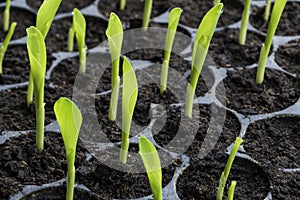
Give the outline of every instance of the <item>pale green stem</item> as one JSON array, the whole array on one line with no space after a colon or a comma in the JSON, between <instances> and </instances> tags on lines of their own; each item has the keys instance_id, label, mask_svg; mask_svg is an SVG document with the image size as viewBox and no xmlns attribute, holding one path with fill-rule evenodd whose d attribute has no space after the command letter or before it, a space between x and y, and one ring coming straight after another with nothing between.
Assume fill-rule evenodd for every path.
<instances>
[{"instance_id":1,"label":"pale green stem","mask_svg":"<svg viewBox=\"0 0 300 200\"><path fill-rule=\"evenodd\" d=\"M192 118L192 112L194 97L195 91L191 85L189 84L188 83L187 90L186 102L185 107L185 116L190 117L188 118Z\"/></svg>"},{"instance_id":2,"label":"pale green stem","mask_svg":"<svg viewBox=\"0 0 300 200\"><path fill-rule=\"evenodd\" d=\"M80 70L79 68L80 73L84 74L86 71L86 48L82 48L79 52L79 58L80 66Z\"/></svg>"},{"instance_id":3,"label":"pale green stem","mask_svg":"<svg viewBox=\"0 0 300 200\"><path fill-rule=\"evenodd\" d=\"M265 8L264 17L265 21L268 21L270 13L271 6L272 0L267 0L267 3Z\"/></svg>"},{"instance_id":4,"label":"pale green stem","mask_svg":"<svg viewBox=\"0 0 300 200\"><path fill-rule=\"evenodd\" d=\"M8 31L9 27L10 13L10 0L6 0L6 6L4 11L3 20L3 29L4 31Z\"/></svg>"},{"instance_id":5,"label":"pale green stem","mask_svg":"<svg viewBox=\"0 0 300 200\"><path fill-rule=\"evenodd\" d=\"M126 164L127 160L128 151L129 147L129 134L124 132L122 132L122 140L121 145L120 158L120 162L124 164Z\"/></svg>"},{"instance_id":6,"label":"pale green stem","mask_svg":"<svg viewBox=\"0 0 300 200\"><path fill-rule=\"evenodd\" d=\"M27 105L29 108L30 104L32 104L33 100L33 96L34 88L33 78L31 74L31 72L29 75L29 79L27 93Z\"/></svg>"},{"instance_id":7,"label":"pale green stem","mask_svg":"<svg viewBox=\"0 0 300 200\"><path fill-rule=\"evenodd\" d=\"M117 112L118 103L119 89L120 85L119 68L119 60L121 59L117 58L119 59L115 59L112 64L112 87L111 98L109 112L109 118L111 121L115 121Z\"/></svg>"},{"instance_id":8,"label":"pale green stem","mask_svg":"<svg viewBox=\"0 0 300 200\"><path fill-rule=\"evenodd\" d=\"M75 169L74 162L69 162L71 163L70 165L68 161L68 165L67 180L67 185L66 200L73 200L74 189L75 181Z\"/></svg>"},{"instance_id":9,"label":"pale green stem","mask_svg":"<svg viewBox=\"0 0 300 200\"><path fill-rule=\"evenodd\" d=\"M152 6L152 2L154 1L150 0L145 0L144 13L142 25L142 28L145 30L149 29L148 28L149 22L151 14Z\"/></svg>"},{"instance_id":10,"label":"pale green stem","mask_svg":"<svg viewBox=\"0 0 300 200\"><path fill-rule=\"evenodd\" d=\"M0 50L0 76L3 72L2 65L3 64L3 60L4 56L3 48L1 45Z\"/></svg>"},{"instance_id":11,"label":"pale green stem","mask_svg":"<svg viewBox=\"0 0 300 200\"><path fill-rule=\"evenodd\" d=\"M161 95L165 92L167 87L165 86L167 86L168 72L169 64L168 60L164 60L162 66L161 76L160 89L160 93Z\"/></svg>"},{"instance_id":12,"label":"pale green stem","mask_svg":"<svg viewBox=\"0 0 300 200\"><path fill-rule=\"evenodd\" d=\"M234 192L236 185L236 181L232 181L230 187L228 191L228 196L227 200L233 200L234 196Z\"/></svg>"},{"instance_id":13,"label":"pale green stem","mask_svg":"<svg viewBox=\"0 0 300 200\"><path fill-rule=\"evenodd\" d=\"M214 6L215 6L221 2L221 0L214 0L213 3L214 1Z\"/></svg>"},{"instance_id":14,"label":"pale green stem","mask_svg":"<svg viewBox=\"0 0 300 200\"><path fill-rule=\"evenodd\" d=\"M120 0L120 10L124 10L124 9L126 5L126 0Z\"/></svg>"},{"instance_id":15,"label":"pale green stem","mask_svg":"<svg viewBox=\"0 0 300 200\"><path fill-rule=\"evenodd\" d=\"M256 79L256 83L258 84L262 84L262 83L264 79L265 68L268 56L268 51L265 46L264 44L263 44L260 54L258 65Z\"/></svg>"},{"instance_id":16,"label":"pale green stem","mask_svg":"<svg viewBox=\"0 0 300 200\"><path fill-rule=\"evenodd\" d=\"M240 31L239 38L239 44L241 45L245 45L247 32L247 28L249 19L249 13L251 4L251 0L246 0L245 3L244 12L243 10L242 19Z\"/></svg>"},{"instance_id":17,"label":"pale green stem","mask_svg":"<svg viewBox=\"0 0 300 200\"><path fill-rule=\"evenodd\" d=\"M67 47L69 52L73 51L74 42L74 38L75 32L73 26L72 24L72 26L69 30L68 35L68 41L67 46L69 47Z\"/></svg>"},{"instance_id":18,"label":"pale green stem","mask_svg":"<svg viewBox=\"0 0 300 200\"><path fill-rule=\"evenodd\" d=\"M44 84L42 84L41 89L41 91L38 91L38 93L35 97L36 118L36 143L38 151L41 152L44 148L44 120L45 116L44 99Z\"/></svg>"}]
</instances>

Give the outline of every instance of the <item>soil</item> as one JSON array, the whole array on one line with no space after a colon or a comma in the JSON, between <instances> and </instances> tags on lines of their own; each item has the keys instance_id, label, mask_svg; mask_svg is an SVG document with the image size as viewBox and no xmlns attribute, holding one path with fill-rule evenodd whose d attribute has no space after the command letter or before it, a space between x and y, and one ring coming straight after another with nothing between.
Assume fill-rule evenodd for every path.
<instances>
[{"instance_id":1,"label":"soil","mask_svg":"<svg viewBox=\"0 0 300 200\"><path fill-rule=\"evenodd\" d=\"M179 7L183 9L183 12L181 17L180 22L185 25L194 28L198 28L199 25L201 21L205 15L213 6L213 1L206 0L204 1L199 1L187 0L183 1L179 0L172 0L172 6L175 7ZM223 13L222 13L217 26L220 27L228 26L229 25L238 22L241 18L241 14L243 11L243 5L240 1L236 0L226 0L221 2L224 4Z\"/></svg>"},{"instance_id":2,"label":"soil","mask_svg":"<svg viewBox=\"0 0 300 200\"><path fill-rule=\"evenodd\" d=\"M63 13L72 12L74 8L82 9L89 6L90 5L95 1L91 0L87 0L83 1L79 0L69 0L67 1L62 1L59 8L57 13ZM43 2L43 0L26 0L27 4L35 10L38 10Z\"/></svg>"},{"instance_id":3,"label":"soil","mask_svg":"<svg viewBox=\"0 0 300 200\"><path fill-rule=\"evenodd\" d=\"M275 60L279 66L291 73L295 74L298 78L300 75L300 59L298 56L300 53L300 39L291 41L288 43L280 46L275 55Z\"/></svg>"},{"instance_id":4,"label":"soil","mask_svg":"<svg viewBox=\"0 0 300 200\"><path fill-rule=\"evenodd\" d=\"M300 33L300 28L298 25L300 21L299 19L300 7L300 3L298 2L287 2L283 12L277 28L276 35L285 36L292 36L299 35ZM252 6L252 12L250 16L250 21L251 25L255 27L257 29L265 33L267 32L268 25L269 23L265 21L263 16L264 16L265 7ZM272 3L270 13L272 13L274 3Z\"/></svg>"},{"instance_id":5,"label":"soil","mask_svg":"<svg viewBox=\"0 0 300 200\"><path fill-rule=\"evenodd\" d=\"M30 27L31 25L35 25L35 21L36 17L35 14L27 10L19 8L13 7L11 7L10 10L10 23L15 22L17 22L17 25L15 29L14 33L12 37L12 41L14 39L19 39L25 36L26 36L26 28ZM0 40L1 42L4 41L5 37L6 37L7 33L3 31L3 20L0 20ZM4 10L5 7L1 7L0 9L1 17L2 19Z\"/></svg>"},{"instance_id":6,"label":"soil","mask_svg":"<svg viewBox=\"0 0 300 200\"><path fill-rule=\"evenodd\" d=\"M226 95L226 103L228 107L242 114L249 115L260 114L265 113L269 113L285 109L293 104L298 100L299 96L299 80L281 72L274 70L266 69L264 82L260 85L256 84L256 68L254 69L247 69L236 71L229 71L227 77L223 80L225 88L225 92L221 88L217 88L217 97L221 95Z\"/></svg>"},{"instance_id":7,"label":"soil","mask_svg":"<svg viewBox=\"0 0 300 200\"><path fill-rule=\"evenodd\" d=\"M242 48L239 42L239 29L226 29L215 33L212 39L210 47L209 46L208 56L212 57L212 61L216 62L211 64L217 64L218 67L230 68L239 67L243 67L251 65L257 63L259 59L260 50L262 46L262 43L264 43L265 37L253 32L248 31L247 35L246 44Z\"/></svg>"}]
</instances>

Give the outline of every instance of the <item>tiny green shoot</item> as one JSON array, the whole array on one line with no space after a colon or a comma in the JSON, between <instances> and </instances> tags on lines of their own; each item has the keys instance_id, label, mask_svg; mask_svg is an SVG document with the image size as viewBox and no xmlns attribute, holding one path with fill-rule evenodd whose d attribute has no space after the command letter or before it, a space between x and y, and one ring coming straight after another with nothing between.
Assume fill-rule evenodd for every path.
<instances>
[{"instance_id":1,"label":"tiny green shoot","mask_svg":"<svg viewBox=\"0 0 300 200\"><path fill-rule=\"evenodd\" d=\"M228 196L227 200L233 200L234 198L234 192L236 185L236 181L232 181L228 191Z\"/></svg>"},{"instance_id":2,"label":"tiny green shoot","mask_svg":"<svg viewBox=\"0 0 300 200\"><path fill-rule=\"evenodd\" d=\"M127 162L127 157L129 145L129 139L131 123L134 110L136 103L138 92L138 86L134 70L133 70L132 66L126 57L124 55L123 60L123 78L122 99L122 138L121 147L120 158L120 162L124 164Z\"/></svg>"},{"instance_id":3,"label":"tiny green shoot","mask_svg":"<svg viewBox=\"0 0 300 200\"><path fill-rule=\"evenodd\" d=\"M3 16L3 29L5 32L8 31L10 18L10 0L6 0L6 4Z\"/></svg>"},{"instance_id":4,"label":"tiny green shoot","mask_svg":"<svg viewBox=\"0 0 300 200\"><path fill-rule=\"evenodd\" d=\"M217 195L217 200L222 200L225 186L230 172L231 167L233 163L235 157L240 145L243 141L241 138L237 137L235 142L230 153L229 157L224 170L220 178L219 183Z\"/></svg>"},{"instance_id":5,"label":"tiny green shoot","mask_svg":"<svg viewBox=\"0 0 300 200\"><path fill-rule=\"evenodd\" d=\"M120 8L119 6L120 10L124 10L124 9L126 5L126 0L120 0L119 4Z\"/></svg>"},{"instance_id":6,"label":"tiny green shoot","mask_svg":"<svg viewBox=\"0 0 300 200\"><path fill-rule=\"evenodd\" d=\"M256 83L258 84L262 84L264 77L265 69L268 56L272 43L272 41L274 36L281 17L283 11L286 4L287 0L276 0L273 9L271 16L270 23L269 21L268 29L266 37L265 42L262 46L258 63L257 73L256 76Z\"/></svg>"},{"instance_id":7,"label":"tiny green shoot","mask_svg":"<svg viewBox=\"0 0 300 200\"><path fill-rule=\"evenodd\" d=\"M169 18L168 27L165 44L164 56L164 60L162 66L161 76L160 89L160 93L162 94L165 92L167 84L168 72L170 57L173 44L178 24L182 11L182 9L177 7L171 10Z\"/></svg>"},{"instance_id":8,"label":"tiny green shoot","mask_svg":"<svg viewBox=\"0 0 300 200\"><path fill-rule=\"evenodd\" d=\"M201 72L208 50L210 43L216 27L223 8L223 4L221 3L215 6L207 12L199 26L195 39L193 47L192 58L192 64L191 69L190 82L187 87L186 103L185 108L185 115L190 118L192 118L192 111L194 96L199 76Z\"/></svg>"},{"instance_id":9,"label":"tiny green shoot","mask_svg":"<svg viewBox=\"0 0 300 200\"><path fill-rule=\"evenodd\" d=\"M268 21L270 13L272 0L267 0L267 3L265 9L264 16L264 20L267 21Z\"/></svg>"},{"instance_id":10,"label":"tiny green shoot","mask_svg":"<svg viewBox=\"0 0 300 200\"><path fill-rule=\"evenodd\" d=\"M13 35L15 28L17 24L16 22L13 22L11 25L9 30L7 34L3 43L0 48L0 76L3 73L2 68L3 61L4 57L5 54L10 41Z\"/></svg>"},{"instance_id":11,"label":"tiny green shoot","mask_svg":"<svg viewBox=\"0 0 300 200\"><path fill-rule=\"evenodd\" d=\"M86 22L84 17L81 13L76 7L73 12L73 21L76 38L77 43L78 47L79 55L80 66L79 71L81 73L85 73L86 69L86 47L85 43L86 27Z\"/></svg>"},{"instance_id":12,"label":"tiny green shoot","mask_svg":"<svg viewBox=\"0 0 300 200\"><path fill-rule=\"evenodd\" d=\"M215 6L220 3L221 3L221 0L214 0L213 3L214 1L214 6Z\"/></svg>"},{"instance_id":13,"label":"tiny green shoot","mask_svg":"<svg viewBox=\"0 0 300 200\"><path fill-rule=\"evenodd\" d=\"M144 166L146 170L147 174L153 194L154 200L162 200L162 173L160 159L156 149L154 146L145 136L141 136L139 142L139 154L141 155Z\"/></svg>"},{"instance_id":14,"label":"tiny green shoot","mask_svg":"<svg viewBox=\"0 0 300 200\"><path fill-rule=\"evenodd\" d=\"M148 27L150 19L152 8L152 6L153 0L145 0L144 11L142 26L143 29L146 30L148 29Z\"/></svg>"},{"instance_id":15,"label":"tiny green shoot","mask_svg":"<svg viewBox=\"0 0 300 200\"><path fill-rule=\"evenodd\" d=\"M240 29L239 38L239 44L241 45L245 45L247 32L247 28L249 19L249 15L251 3L251 0L245 0L245 4L242 16L242 20Z\"/></svg>"},{"instance_id":16,"label":"tiny green shoot","mask_svg":"<svg viewBox=\"0 0 300 200\"><path fill-rule=\"evenodd\" d=\"M55 15L57 11L62 0L44 0L38 11L36 19L36 28L41 32L44 39L44 41L50 28ZM28 107L29 107L33 100L34 86L33 79L31 73L29 75L28 89L27 92L27 103Z\"/></svg>"},{"instance_id":17,"label":"tiny green shoot","mask_svg":"<svg viewBox=\"0 0 300 200\"><path fill-rule=\"evenodd\" d=\"M74 26L74 22L73 22L68 32L68 35L67 48L69 52L72 52L74 48L73 49L74 43L74 39L75 33Z\"/></svg>"},{"instance_id":18,"label":"tiny green shoot","mask_svg":"<svg viewBox=\"0 0 300 200\"><path fill-rule=\"evenodd\" d=\"M119 18L115 13L111 13L109 18L108 27L106 31L106 35L108 38L111 56L112 68L112 82L111 80L112 89L110 105L109 110L109 118L112 122L116 119L117 107L119 91L120 84L119 69L120 56L121 52L123 37L123 31L122 24Z\"/></svg>"},{"instance_id":19,"label":"tiny green shoot","mask_svg":"<svg viewBox=\"0 0 300 200\"><path fill-rule=\"evenodd\" d=\"M64 143L66 153L68 173L67 171L67 185L66 200L72 200L73 198L75 178L75 169L74 162L75 164L76 147L79 133L82 121L82 116L80 111L76 105L69 99L62 96L59 100L57 100L54 106L54 110L61 132Z\"/></svg>"},{"instance_id":20,"label":"tiny green shoot","mask_svg":"<svg viewBox=\"0 0 300 200\"><path fill-rule=\"evenodd\" d=\"M44 86L46 67L46 48L45 44L44 39L40 31L35 27L31 26L31 27L26 29L27 33L27 46L30 63L30 73L32 76L34 87L34 92L36 115L36 143L38 151L40 152L43 150L44 142L44 119L45 115L44 104Z\"/></svg>"}]
</instances>

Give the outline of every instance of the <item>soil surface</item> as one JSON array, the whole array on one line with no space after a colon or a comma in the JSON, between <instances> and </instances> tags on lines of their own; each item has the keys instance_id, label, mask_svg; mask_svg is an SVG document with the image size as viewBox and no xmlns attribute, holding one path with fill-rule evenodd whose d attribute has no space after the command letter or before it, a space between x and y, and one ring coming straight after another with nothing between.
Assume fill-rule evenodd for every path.
<instances>
[{"instance_id":1,"label":"soil surface","mask_svg":"<svg viewBox=\"0 0 300 200\"><path fill-rule=\"evenodd\" d=\"M172 6L175 7L180 7L184 10L181 17L180 22L185 25L194 28L198 28L199 25L201 21L205 15L213 6L213 1L208 0L202 1L184 0L186 1L176 0L172 0ZM240 1L236 0L226 0L221 2L224 4L223 12L221 15L217 26L220 27L226 26L234 23L239 21L241 18L241 14L243 11L243 5Z\"/></svg>"},{"instance_id":2,"label":"soil surface","mask_svg":"<svg viewBox=\"0 0 300 200\"><path fill-rule=\"evenodd\" d=\"M35 25L35 21L36 17L35 14L27 10L19 8L11 7L10 10L10 24L13 22L17 22L17 25L15 29L14 33L12 37L12 41L14 39L18 39L23 37L26 36L26 28L30 27L31 25ZM4 32L2 26L3 28L3 20L0 20L0 41L3 42L7 34L7 32ZM1 7L0 10L1 15L1 19L2 19L4 10L5 7Z\"/></svg>"},{"instance_id":3,"label":"soil surface","mask_svg":"<svg viewBox=\"0 0 300 200\"><path fill-rule=\"evenodd\" d=\"M82 9L90 5L95 1L93 0L83 0L85 1L77 0L70 0L66 1L62 1L58 10L58 13L63 13L72 12L74 8ZM43 0L26 0L27 4L31 7L36 10L38 10L43 2Z\"/></svg>"},{"instance_id":4,"label":"soil surface","mask_svg":"<svg viewBox=\"0 0 300 200\"><path fill-rule=\"evenodd\" d=\"M256 84L256 68L252 69L248 69L236 71L229 71L227 77L223 80L225 88L225 91L217 87L217 97L221 95L226 95L226 103L228 107L242 114L249 115L267 113L269 113L285 109L293 104L298 100L299 96L299 80L276 70L266 69L264 82L260 85Z\"/></svg>"},{"instance_id":5,"label":"soil surface","mask_svg":"<svg viewBox=\"0 0 300 200\"><path fill-rule=\"evenodd\" d=\"M275 60L279 66L291 73L296 74L299 78L300 74L300 57L298 56L300 53L300 40L298 39L299 40L294 40L289 42L286 44L280 46L275 55Z\"/></svg>"},{"instance_id":6,"label":"soil surface","mask_svg":"<svg viewBox=\"0 0 300 200\"><path fill-rule=\"evenodd\" d=\"M300 10L300 3L298 2L287 2L283 12L277 28L276 35L288 36L292 36L299 35L300 33L300 28L298 25L300 22L299 16ZM253 6L252 8L252 12L250 16L250 21L251 25L252 25L259 30L265 33L267 32L268 25L269 23L265 21L263 16L264 16L265 7L261 7ZM272 13L274 3L272 3L270 13Z\"/></svg>"}]
</instances>

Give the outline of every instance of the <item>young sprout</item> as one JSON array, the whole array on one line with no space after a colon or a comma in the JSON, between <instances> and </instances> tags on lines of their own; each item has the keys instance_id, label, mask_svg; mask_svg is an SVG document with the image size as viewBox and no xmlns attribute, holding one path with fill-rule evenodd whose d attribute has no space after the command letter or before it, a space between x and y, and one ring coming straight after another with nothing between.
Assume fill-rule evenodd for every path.
<instances>
[{"instance_id":1,"label":"young sprout","mask_svg":"<svg viewBox=\"0 0 300 200\"><path fill-rule=\"evenodd\" d=\"M68 35L67 48L69 52L72 52L74 48L73 49L74 43L74 38L75 34L74 25L74 21L73 21L71 26L68 32Z\"/></svg>"},{"instance_id":2,"label":"young sprout","mask_svg":"<svg viewBox=\"0 0 300 200\"><path fill-rule=\"evenodd\" d=\"M267 21L268 21L270 13L271 6L272 0L267 0L267 3L265 9L264 16L264 20Z\"/></svg>"},{"instance_id":3,"label":"young sprout","mask_svg":"<svg viewBox=\"0 0 300 200\"><path fill-rule=\"evenodd\" d=\"M120 0L120 10L124 10L124 9L126 5L126 0Z\"/></svg>"},{"instance_id":4,"label":"young sprout","mask_svg":"<svg viewBox=\"0 0 300 200\"><path fill-rule=\"evenodd\" d=\"M263 82L264 78L264 74L267 60L269 52L271 47L272 41L274 36L279 22L283 11L286 4L287 0L276 0L273 9L271 16L270 23L269 21L268 29L265 42L262 46L258 63L257 73L256 76L256 80L257 84L261 84Z\"/></svg>"},{"instance_id":5,"label":"young sprout","mask_svg":"<svg viewBox=\"0 0 300 200\"><path fill-rule=\"evenodd\" d=\"M202 21L198 29L195 39L193 47L192 58L192 64L191 69L190 82L187 87L187 92L185 110L185 115L190 118L192 118L192 111L194 96L199 76L201 72L203 64L205 60L211 40L223 8L223 4L221 3L215 6L207 12Z\"/></svg>"},{"instance_id":6,"label":"young sprout","mask_svg":"<svg viewBox=\"0 0 300 200\"><path fill-rule=\"evenodd\" d=\"M80 65L79 72L81 73L85 73L86 69L86 47L85 42L86 26L86 22L84 17L81 13L76 7L73 12L73 25L76 36L77 46L78 44L79 57Z\"/></svg>"},{"instance_id":7,"label":"young sprout","mask_svg":"<svg viewBox=\"0 0 300 200\"><path fill-rule=\"evenodd\" d=\"M44 144L44 119L45 115L44 104L44 86L46 67L46 48L45 44L44 39L40 31L35 27L31 26L31 27L26 29L27 33L27 46L30 63L30 73L32 76L34 87L34 95L36 114L36 143L38 151L42 152Z\"/></svg>"},{"instance_id":8,"label":"young sprout","mask_svg":"<svg viewBox=\"0 0 300 200\"><path fill-rule=\"evenodd\" d=\"M9 32L8 32L2 45L0 48L0 76L3 72L2 69L2 65L4 57L5 54L10 41L13 35L15 28L17 24L16 22L13 22L10 27Z\"/></svg>"},{"instance_id":9,"label":"young sprout","mask_svg":"<svg viewBox=\"0 0 300 200\"><path fill-rule=\"evenodd\" d=\"M247 32L247 28L249 19L249 13L251 4L251 0L245 0L245 4L244 9L242 16L242 20L240 29L239 38L239 44L241 45L245 45Z\"/></svg>"},{"instance_id":10,"label":"young sprout","mask_svg":"<svg viewBox=\"0 0 300 200\"><path fill-rule=\"evenodd\" d=\"M73 198L75 178L75 167L74 165L75 161L76 147L78 139L78 136L80 129L82 121L82 116L80 111L76 105L69 99L62 96L59 100L57 100L54 106L54 110L60 129L64 143L66 153L68 173L67 171L67 185L66 200L72 200Z\"/></svg>"},{"instance_id":11,"label":"young sprout","mask_svg":"<svg viewBox=\"0 0 300 200\"><path fill-rule=\"evenodd\" d=\"M6 0L6 4L3 16L3 29L5 32L8 31L9 26L10 14L10 0Z\"/></svg>"},{"instance_id":12,"label":"young sprout","mask_svg":"<svg viewBox=\"0 0 300 200\"><path fill-rule=\"evenodd\" d=\"M139 154L141 155L144 166L146 170L147 174L153 194L154 200L162 200L162 172L161 168L160 159L155 147L154 146L145 136L141 136L139 142Z\"/></svg>"},{"instance_id":13,"label":"young sprout","mask_svg":"<svg viewBox=\"0 0 300 200\"><path fill-rule=\"evenodd\" d=\"M148 26L151 14L152 9L152 5L153 1L151 0L145 0L144 11L142 26L143 29L146 30L148 29Z\"/></svg>"},{"instance_id":14,"label":"young sprout","mask_svg":"<svg viewBox=\"0 0 300 200\"><path fill-rule=\"evenodd\" d=\"M214 0L213 3L214 1L214 6L215 6L220 3L221 3L221 0Z\"/></svg>"},{"instance_id":15,"label":"young sprout","mask_svg":"<svg viewBox=\"0 0 300 200\"><path fill-rule=\"evenodd\" d=\"M160 93L162 94L165 92L167 84L168 73L169 63L170 57L174 39L176 32L180 16L181 16L182 10L181 8L175 8L171 10L169 18L168 27L165 44L164 56L164 60L162 66L161 76L160 89Z\"/></svg>"},{"instance_id":16,"label":"young sprout","mask_svg":"<svg viewBox=\"0 0 300 200\"><path fill-rule=\"evenodd\" d=\"M134 110L136 103L138 92L138 86L136 78L135 73L130 63L126 57L124 55L123 60L123 79L122 100L122 138L121 147L120 158L120 162L125 164L127 161L127 157L129 145L129 139L131 123Z\"/></svg>"},{"instance_id":17,"label":"young sprout","mask_svg":"<svg viewBox=\"0 0 300 200\"><path fill-rule=\"evenodd\" d=\"M44 0L44 1L38 11L36 21L36 27L41 33L44 39L44 41L50 28L55 15L62 0ZM33 99L34 88L33 79L31 73L29 75L28 89L27 92L27 104L28 106L32 103Z\"/></svg>"},{"instance_id":18,"label":"young sprout","mask_svg":"<svg viewBox=\"0 0 300 200\"><path fill-rule=\"evenodd\" d=\"M108 27L106 31L106 35L108 38L110 49L112 65L112 79L111 83L112 87L111 98L109 110L109 119L113 121L116 119L117 107L119 91L120 80L119 73L119 66L121 50L122 46L123 36L123 30L121 21L115 13L111 13L109 18Z\"/></svg>"},{"instance_id":19,"label":"young sprout","mask_svg":"<svg viewBox=\"0 0 300 200\"><path fill-rule=\"evenodd\" d=\"M222 200L225 186L226 184L227 179L229 175L231 167L233 163L235 157L240 145L243 141L241 138L237 137L233 147L231 151L227 162L224 170L220 178L219 183L217 195L217 200Z\"/></svg>"},{"instance_id":20,"label":"young sprout","mask_svg":"<svg viewBox=\"0 0 300 200\"><path fill-rule=\"evenodd\" d=\"M233 200L234 198L234 192L236 185L236 181L232 181L228 191L228 196L227 200Z\"/></svg>"}]
</instances>

